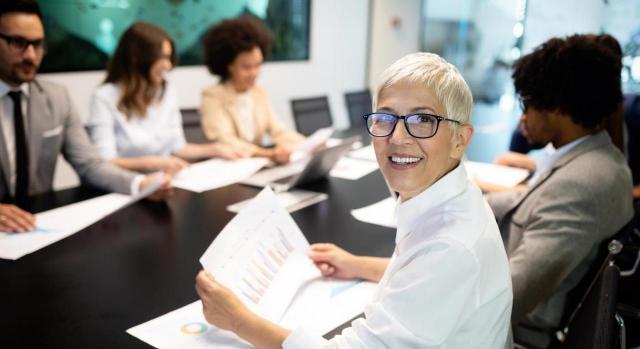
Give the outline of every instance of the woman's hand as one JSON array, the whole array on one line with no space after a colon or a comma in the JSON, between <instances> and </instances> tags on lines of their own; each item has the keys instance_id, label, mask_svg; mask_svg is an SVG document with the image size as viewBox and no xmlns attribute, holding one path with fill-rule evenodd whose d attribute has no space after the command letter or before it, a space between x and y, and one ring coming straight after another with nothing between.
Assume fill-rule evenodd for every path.
<instances>
[{"instance_id":1,"label":"woman's hand","mask_svg":"<svg viewBox=\"0 0 640 349\"><path fill-rule=\"evenodd\" d=\"M221 143L211 143L211 157L219 157L232 160L248 157L252 155L252 151L246 147L235 147L229 144Z\"/></svg>"},{"instance_id":2,"label":"woman's hand","mask_svg":"<svg viewBox=\"0 0 640 349\"><path fill-rule=\"evenodd\" d=\"M331 243L320 243L311 245L308 255L318 268L324 277L334 277L344 279L352 279L361 277L360 264L358 261L358 257Z\"/></svg>"},{"instance_id":3,"label":"woman's hand","mask_svg":"<svg viewBox=\"0 0 640 349\"><path fill-rule=\"evenodd\" d=\"M233 292L224 286L215 281L212 275L205 271L200 271L196 278L195 288L202 301L205 319L211 324L219 328L237 333L239 332L241 326L252 314Z\"/></svg>"},{"instance_id":4,"label":"woman's hand","mask_svg":"<svg viewBox=\"0 0 640 349\"><path fill-rule=\"evenodd\" d=\"M277 164L285 164L289 162L291 151L288 146L279 145L272 149L272 153L271 154L270 159Z\"/></svg>"},{"instance_id":5,"label":"woman's hand","mask_svg":"<svg viewBox=\"0 0 640 349\"><path fill-rule=\"evenodd\" d=\"M174 156L170 156L170 157L165 158L165 162L164 162L162 170L166 173L172 176L179 172L183 169L189 166L188 162L178 157Z\"/></svg>"},{"instance_id":6,"label":"woman's hand","mask_svg":"<svg viewBox=\"0 0 640 349\"><path fill-rule=\"evenodd\" d=\"M163 201L167 199L173 195L173 188L171 182L172 177L165 173L157 173L159 174L146 175L140 184L139 189L141 193L145 191L148 187L153 186L156 181L161 181L159 186L154 192L149 194L146 198L153 201ZM162 178L158 178L159 175Z\"/></svg>"}]
</instances>

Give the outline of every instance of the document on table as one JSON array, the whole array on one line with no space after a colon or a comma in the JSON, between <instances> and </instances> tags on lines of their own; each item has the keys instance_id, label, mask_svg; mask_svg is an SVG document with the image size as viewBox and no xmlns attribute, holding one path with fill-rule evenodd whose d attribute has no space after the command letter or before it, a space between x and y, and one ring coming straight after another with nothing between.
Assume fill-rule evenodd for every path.
<instances>
[{"instance_id":1,"label":"document on table","mask_svg":"<svg viewBox=\"0 0 640 349\"><path fill-rule=\"evenodd\" d=\"M173 186L198 193L229 185L243 180L249 177L270 162L267 158L245 158L247 159L234 160L212 159L196 163L181 171L176 175L172 182Z\"/></svg>"},{"instance_id":2,"label":"document on table","mask_svg":"<svg viewBox=\"0 0 640 349\"><path fill-rule=\"evenodd\" d=\"M305 237L268 186L247 206L240 211L219 234L200 259L204 268L215 276L216 280L232 290L247 307L259 315L289 328L302 325L320 335L340 325L363 311L365 306L372 298L376 285L368 282L358 281L345 281L322 278L318 270L306 255L309 245ZM193 348L246 348L250 346L232 334L212 327L203 320L201 305L197 302L130 329L126 332L158 348L186 347Z\"/></svg>"},{"instance_id":3,"label":"document on table","mask_svg":"<svg viewBox=\"0 0 640 349\"><path fill-rule=\"evenodd\" d=\"M469 161L465 161L464 163L470 178L485 182L508 187L513 187L523 182L529 175L529 171L525 169L500 165L488 163Z\"/></svg>"},{"instance_id":4,"label":"document on table","mask_svg":"<svg viewBox=\"0 0 640 349\"><path fill-rule=\"evenodd\" d=\"M308 157L315 149L324 144L329 140L334 131L333 127L325 127L317 130L303 141L297 144L293 150L289 160L293 162Z\"/></svg>"},{"instance_id":5,"label":"document on table","mask_svg":"<svg viewBox=\"0 0 640 349\"><path fill-rule=\"evenodd\" d=\"M325 200L328 198L328 194L298 189L293 189L288 191L276 193L279 202L286 208L287 212L291 213L306 207ZM237 213L254 199L252 198L227 206L228 211Z\"/></svg>"},{"instance_id":6,"label":"document on table","mask_svg":"<svg viewBox=\"0 0 640 349\"><path fill-rule=\"evenodd\" d=\"M14 260L45 247L69 236L85 228L137 199L137 197L113 193L36 214L36 228L33 232L17 233L0 233L0 258Z\"/></svg>"},{"instance_id":7,"label":"document on table","mask_svg":"<svg viewBox=\"0 0 640 349\"><path fill-rule=\"evenodd\" d=\"M351 215L358 220L367 223L379 225L392 228L396 228L397 224L396 217L396 207L397 199L394 197L388 197L388 198L370 205L357 209L351 210Z\"/></svg>"},{"instance_id":8,"label":"document on table","mask_svg":"<svg viewBox=\"0 0 640 349\"><path fill-rule=\"evenodd\" d=\"M352 158L343 156L336 164L330 173L330 176L349 180L357 180L374 171L378 169L379 167L377 162Z\"/></svg>"},{"instance_id":9,"label":"document on table","mask_svg":"<svg viewBox=\"0 0 640 349\"><path fill-rule=\"evenodd\" d=\"M352 151L348 154L348 156L355 159L359 159L377 162L374 150L372 145L369 145Z\"/></svg>"}]
</instances>

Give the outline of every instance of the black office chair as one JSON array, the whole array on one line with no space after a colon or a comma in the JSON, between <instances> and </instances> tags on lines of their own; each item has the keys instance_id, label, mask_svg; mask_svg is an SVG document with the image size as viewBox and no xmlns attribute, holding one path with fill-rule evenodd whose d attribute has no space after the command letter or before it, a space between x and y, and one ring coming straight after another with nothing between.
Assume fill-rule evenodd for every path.
<instances>
[{"instance_id":1,"label":"black office chair","mask_svg":"<svg viewBox=\"0 0 640 349\"><path fill-rule=\"evenodd\" d=\"M297 131L306 136L311 134L321 128L332 126L332 119L328 99L326 96L318 97L291 100L291 104L295 126Z\"/></svg>"},{"instance_id":2,"label":"black office chair","mask_svg":"<svg viewBox=\"0 0 640 349\"><path fill-rule=\"evenodd\" d=\"M590 269L582 280L567 296L565 315L560 323L564 324L556 334L557 342L550 347L555 349L594 348L626 348L626 336L624 322L621 316L616 312L620 269L614 263L619 257L624 247L623 243L629 242L633 233L634 223L633 219L623 227L611 238L604 241L599 245L598 254ZM614 335L618 327L618 336Z\"/></svg>"},{"instance_id":3,"label":"black office chair","mask_svg":"<svg viewBox=\"0 0 640 349\"><path fill-rule=\"evenodd\" d=\"M582 298L577 307L570 316L567 324L562 331L559 331L558 338L562 343L558 348L569 349L601 349L626 348L626 336L624 324L621 317L616 313L618 286L620 275L620 269L614 264L613 257L617 252L613 252L608 256L598 272L596 277L589 286L586 293ZM610 243L611 249L615 250L621 248L620 244L615 240ZM617 337L615 333L616 324L620 330Z\"/></svg>"},{"instance_id":4,"label":"black office chair","mask_svg":"<svg viewBox=\"0 0 640 349\"><path fill-rule=\"evenodd\" d=\"M362 91L352 92L345 93L345 100L350 122L350 128L363 127L363 120L362 116L372 112L372 99L370 90L368 89Z\"/></svg>"},{"instance_id":5,"label":"black office chair","mask_svg":"<svg viewBox=\"0 0 640 349\"><path fill-rule=\"evenodd\" d=\"M206 143L207 141L202 130L199 113L198 109L181 109L182 119L182 124L186 140L189 143Z\"/></svg>"}]
</instances>

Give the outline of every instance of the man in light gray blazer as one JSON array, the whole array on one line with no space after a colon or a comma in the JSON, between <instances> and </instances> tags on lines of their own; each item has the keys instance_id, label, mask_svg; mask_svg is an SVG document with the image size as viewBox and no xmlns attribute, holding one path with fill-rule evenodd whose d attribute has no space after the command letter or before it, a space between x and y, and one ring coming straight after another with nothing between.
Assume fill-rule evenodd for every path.
<instances>
[{"instance_id":1,"label":"man in light gray blazer","mask_svg":"<svg viewBox=\"0 0 640 349\"><path fill-rule=\"evenodd\" d=\"M546 348L550 343L552 333L557 330L563 313L566 295L582 278L595 257L599 243L613 235L633 217L631 175L623 155L614 145L606 132L600 130L605 118L615 110L621 100L620 75L620 57L616 51L597 43L593 36L575 35L564 39L551 39L515 63L513 77L516 90L523 102L521 126L529 143L536 145L553 144L556 152L539 163L532 182L525 190L488 194L487 199L496 216L506 247L511 269L514 297L512 320L516 342L535 348Z\"/></svg>"},{"instance_id":2,"label":"man in light gray blazer","mask_svg":"<svg viewBox=\"0 0 640 349\"><path fill-rule=\"evenodd\" d=\"M29 196L51 190L55 166L60 152L77 172L82 181L105 190L129 194L142 191L156 180L155 176L145 176L123 170L112 164L101 160L90 141L65 89L58 85L35 79L36 73L44 55L44 32L40 10L36 2L32 0L13 0L0 2L0 203L0 231L27 231L33 229L35 222L34 216L27 212L29 205ZM165 195L169 185L169 178L164 177L162 190L157 196Z\"/></svg>"}]
</instances>

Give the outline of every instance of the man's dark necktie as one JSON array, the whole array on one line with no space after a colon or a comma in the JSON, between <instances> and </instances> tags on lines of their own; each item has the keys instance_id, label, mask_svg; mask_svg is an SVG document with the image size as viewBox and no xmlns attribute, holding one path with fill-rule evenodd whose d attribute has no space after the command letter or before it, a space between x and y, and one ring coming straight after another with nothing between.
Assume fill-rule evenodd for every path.
<instances>
[{"instance_id":1,"label":"man's dark necktie","mask_svg":"<svg viewBox=\"0 0 640 349\"><path fill-rule=\"evenodd\" d=\"M27 206L28 202L29 174L29 154L23 115L21 104L21 92L13 91L7 93L14 103L14 122L15 138L16 160L16 172L15 195L14 197L16 205L23 208Z\"/></svg>"}]
</instances>

